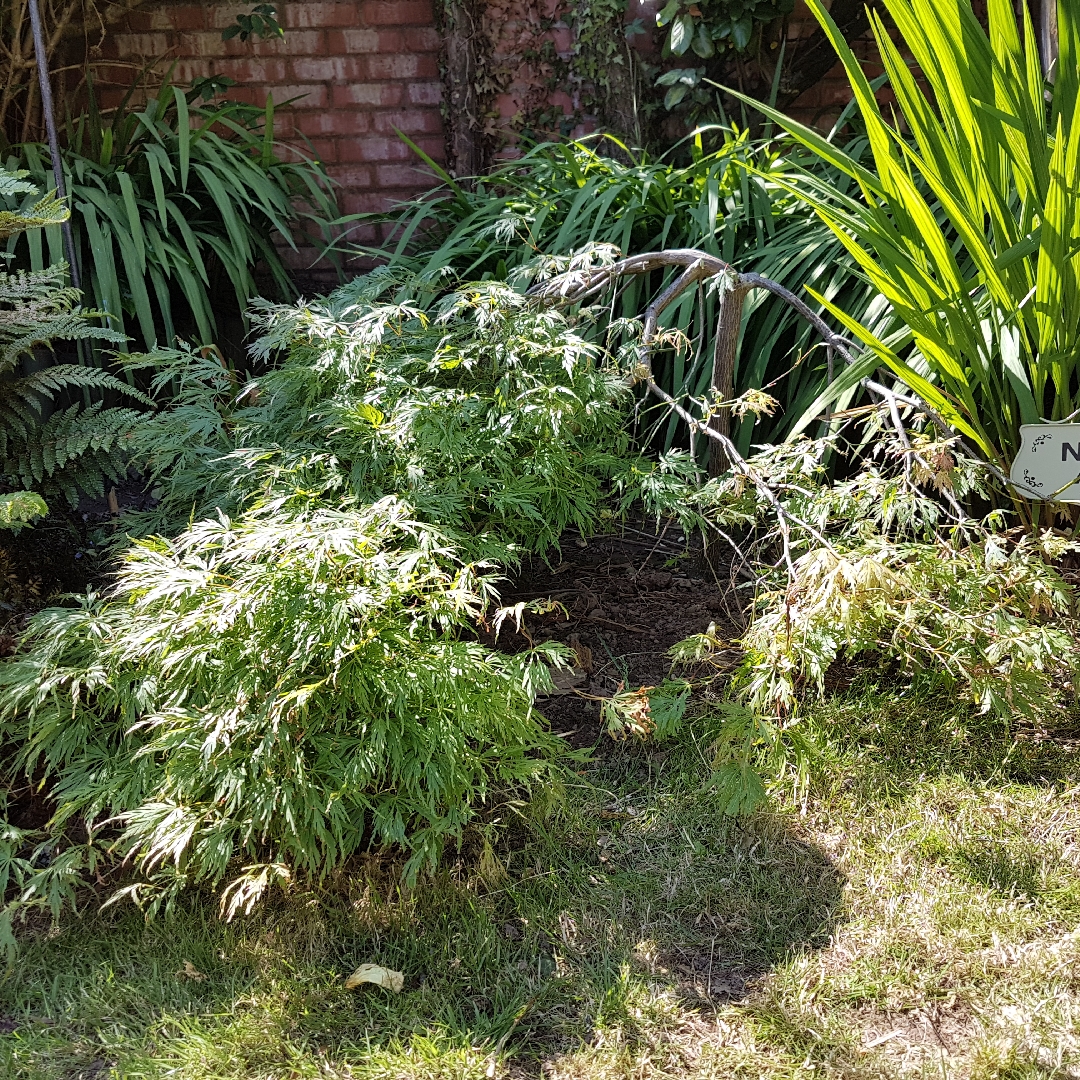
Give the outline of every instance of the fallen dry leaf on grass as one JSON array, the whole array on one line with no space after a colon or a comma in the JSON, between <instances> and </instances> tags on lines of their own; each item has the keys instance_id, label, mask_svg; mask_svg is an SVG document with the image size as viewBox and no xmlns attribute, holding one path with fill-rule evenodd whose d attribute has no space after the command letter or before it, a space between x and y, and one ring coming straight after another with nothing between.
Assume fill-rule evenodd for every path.
<instances>
[{"instance_id":1,"label":"fallen dry leaf on grass","mask_svg":"<svg viewBox=\"0 0 1080 1080\"><path fill-rule=\"evenodd\" d=\"M194 981L203 981L206 977L204 974L197 970L189 960L184 960L182 969L176 973L178 977L184 978L188 978Z\"/></svg>"},{"instance_id":2,"label":"fallen dry leaf on grass","mask_svg":"<svg viewBox=\"0 0 1080 1080\"><path fill-rule=\"evenodd\" d=\"M396 993L400 993L403 989L404 979L404 973L372 964L362 964L348 977L345 983L345 989L353 989L364 983L371 983L383 987Z\"/></svg>"}]
</instances>

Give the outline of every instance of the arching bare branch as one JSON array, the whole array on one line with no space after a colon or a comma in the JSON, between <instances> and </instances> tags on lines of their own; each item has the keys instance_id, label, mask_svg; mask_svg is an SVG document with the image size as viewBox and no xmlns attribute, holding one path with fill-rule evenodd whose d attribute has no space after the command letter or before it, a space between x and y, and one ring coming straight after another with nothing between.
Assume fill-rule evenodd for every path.
<instances>
[{"instance_id":1,"label":"arching bare branch","mask_svg":"<svg viewBox=\"0 0 1080 1080\"><path fill-rule=\"evenodd\" d=\"M728 263L711 254L694 249L673 249L633 255L606 266L568 272L534 285L529 291L530 296L566 303L580 303L600 293L621 277L680 267L682 271L645 309L634 381L644 383L649 394L666 403L688 426L692 433L706 436L721 451L713 456L713 461L726 462L757 484L746 463L719 426L700 421L655 383L651 364L660 314L686 290L710 278L724 277L727 290L749 291L760 288L779 298L813 326L828 350L830 383L834 374L832 358L838 354L848 366L857 362L857 344L837 333L795 293L773 280L756 273L741 273ZM942 416L909 389L906 395L889 389L868 376L859 381L868 394L886 404L895 423L898 402L923 413L943 437L957 440L957 433ZM956 445L966 456L982 464L998 481L1030 498L1040 493L1013 482L991 463L984 461L959 439ZM727 335L729 349L735 349L738 335Z\"/></svg>"}]
</instances>

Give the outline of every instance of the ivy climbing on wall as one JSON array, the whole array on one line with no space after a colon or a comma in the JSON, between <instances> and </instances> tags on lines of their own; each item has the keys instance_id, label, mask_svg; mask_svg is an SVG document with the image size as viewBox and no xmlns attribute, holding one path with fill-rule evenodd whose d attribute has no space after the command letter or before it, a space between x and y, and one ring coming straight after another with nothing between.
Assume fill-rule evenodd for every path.
<instances>
[{"instance_id":1,"label":"ivy climbing on wall","mask_svg":"<svg viewBox=\"0 0 1080 1080\"><path fill-rule=\"evenodd\" d=\"M788 33L788 20L795 8L795 0L668 0L656 15L656 23L663 33L662 64L654 85L663 89L665 109L684 112L693 123L714 118L711 114L722 110L724 103L710 83L733 86L762 98L774 91L782 108L823 78L837 62L835 51L823 31L807 21L807 31L793 40ZM849 45L868 31L868 11L877 0L833 0L829 12Z\"/></svg>"},{"instance_id":2,"label":"ivy climbing on wall","mask_svg":"<svg viewBox=\"0 0 1080 1080\"><path fill-rule=\"evenodd\" d=\"M582 0L574 6L568 20L573 36L573 47L569 64L570 75L578 91L584 110L596 116L605 128L628 139L636 146L646 142L648 112L643 111L642 91L648 92L650 81L639 52L634 47L634 39L648 35L641 19L626 23L626 0Z\"/></svg>"},{"instance_id":3,"label":"ivy climbing on wall","mask_svg":"<svg viewBox=\"0 0 1080 1080\"><path fill-rule=\"evenodd\" d=\"M656 85L665 89L663 105L668 111L685 103L693 115L716 108L716 94L702 82L707 75L715 77L718 60L723 67L730 67L733 60L737 66L736 75L745 83L744 59L768 65L786 32L785 19L794 10L794 0L670 0L656 15L657 25L665 31L662 55L665 60L694 59L701 62L690 67L669 67L658 76Z\"/></svg>"},{"instance_id":4,"label":"ivy climbing on wall","mask_svg":"<svg viewBox=\"0 0 1080 1080\"><path fill-rule=\"evenodd\" d=\"M661 5L624 0L438 0L443 40L448 158L460 176L480 173L505 144L563 137L590 122L636 146L662 151L698 124L727 120L731 104L715 89L716 82L765 98L774 87L782 107L824 76L836 63L835 52L819 29L795 41L788 38L788 22L797 0L667 0ZM833 0L831 12L849 42L866 33L868 0ZM507 113L506 101L515 102L514 113Z\"/></svg>"},{"instance_id":5,"label":"ivy climbing on wall","mask_svg":"<svg viewBox=\"0 0 1080 1080\"><path fill-rule=\"evenodd\" d=\"M692 53L703 60L730 51L744 54L763 43L763 31L790 14L794 8L794 0L670 0L656 16L657 25L667 31L664 43L664 55L680 57ZM772 36L771 44L775 44L776 34Z\"/></svg>"}]
</instances>

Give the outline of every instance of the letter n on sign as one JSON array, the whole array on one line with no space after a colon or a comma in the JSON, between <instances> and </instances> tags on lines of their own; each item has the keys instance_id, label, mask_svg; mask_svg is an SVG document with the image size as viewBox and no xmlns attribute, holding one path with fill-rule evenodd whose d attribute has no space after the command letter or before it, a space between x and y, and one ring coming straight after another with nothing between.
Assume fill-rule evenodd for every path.
<instances>
[{"instance_id":1,"label":"letter n on sign","mask_svg":"<svg viewBox=\"0 0 1080 1080\"><path fill-rule=\"evenodd\" d=\"M1080 503L1080 424L1054 423L1021 425L1021 447L1011 466L1010 479L1024 497L1034 500Z\"/></svg>"}]
</instances>

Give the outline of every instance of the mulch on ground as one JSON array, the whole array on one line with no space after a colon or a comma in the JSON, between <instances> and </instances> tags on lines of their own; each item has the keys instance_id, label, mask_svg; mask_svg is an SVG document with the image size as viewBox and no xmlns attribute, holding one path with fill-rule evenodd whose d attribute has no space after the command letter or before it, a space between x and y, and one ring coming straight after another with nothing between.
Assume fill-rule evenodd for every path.
<instances>
[{"instance_id":1,"label":"mulch on ground","mask_svg":"<svg viewBox=\"0 0 1080 1080\"><path fill-rule=\"evenodd\" d=\"M521 633L507 620L496 638L492 631L483 636L505 651L521 651L540 642L556 641L570 647L577 657L578 681L564 693L541 699L538 705L554 729L576 747L594 745L602 733L597 704L584 695L606 697L621 690L658 685L672 670L668 650L680 640L706 631L712 623L722 638L738 636L739 600L730 587L727 568L713 572L694 540L662 529L658 534L630 527L620 533L589 538L566 537L561 550L545 560L534 558L500 589L504 606L548 598L558 605L546 614L526 612Z\"/></svg>"}]
</instances>

